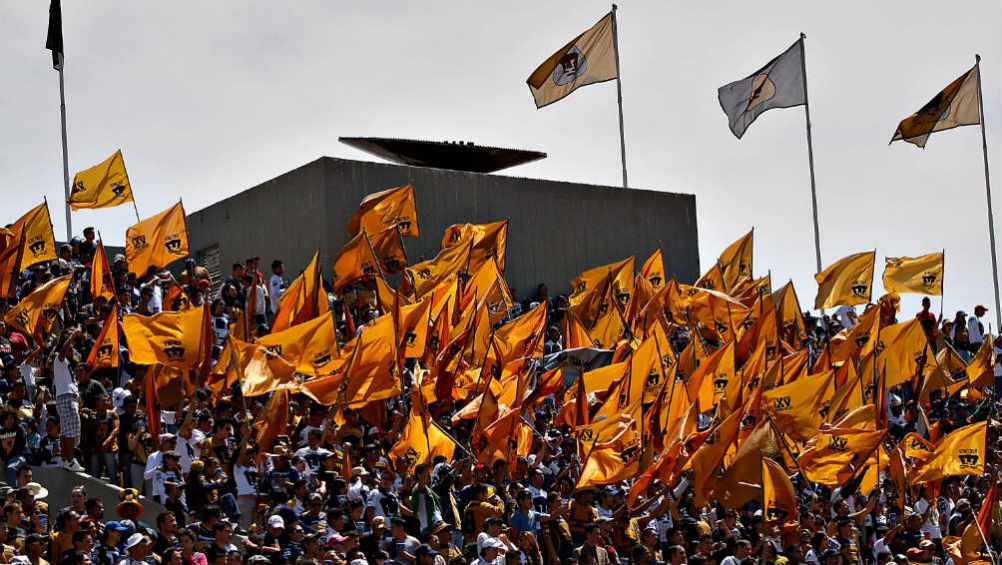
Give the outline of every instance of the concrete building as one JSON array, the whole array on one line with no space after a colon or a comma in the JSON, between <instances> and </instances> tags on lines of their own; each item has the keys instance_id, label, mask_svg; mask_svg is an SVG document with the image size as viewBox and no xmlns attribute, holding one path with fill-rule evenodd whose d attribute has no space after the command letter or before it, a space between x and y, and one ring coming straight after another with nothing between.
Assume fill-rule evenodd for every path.
<instances>
[{"instance_id":1,"label":"concrete building","mask_svg":"<svg viewBox=\"0 0 1002 565\"><path fill-rule=\"evenodd\" d=\"M689 283L699 276L695 197L691 195L533 179L463 171L323 157L189 215L190 247L198 262L225 278L232 262L258 254L265 272L274 258L283 260L290 279L300 272L319 248L326 279L339 249L347 240L346 223L365 195L411 182L415 189L421 236L405 240L410 263L437 255L445 228L454 223L482 223L510 219L506 279L520 297L532 294L537 284L547 282L553 294L569 291L569 281L581 271L635 254L638 266L662 242L669 274Z\"/></svg>"}]
</instances>

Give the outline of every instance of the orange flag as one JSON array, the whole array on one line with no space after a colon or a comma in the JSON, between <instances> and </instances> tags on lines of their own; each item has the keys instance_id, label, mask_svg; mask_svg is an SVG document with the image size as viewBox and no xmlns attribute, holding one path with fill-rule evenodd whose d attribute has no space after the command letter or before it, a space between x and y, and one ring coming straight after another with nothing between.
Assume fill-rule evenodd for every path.
<instances>
[{"instance_id":1,"label":"orange flag","mask_svg":"<svg viewBox=\"0 0 1002 565\"><path fill-rule=\"evenodd\" d=\"M935 455L926 463L920 467L909 478L910 484L918 484L936 480L950 476L983 474L986 456L987 421L959 428L942 439L936 449Z\"/></svg>"},{"instance_id":2,"label":"orange flag","mask_svg":"<svg viewBox=\"0 0 1002 565\"><path fill-rule=\"evenodd\" d=\"M23 332L37 342L41 342L46 334L51 331L58 318L66 294L71 283L72 275L67 275L52 280L33 290L5 314L4 321L8 325Z\"/></svg>"},{"instance_id":3,"label":"orange flag","mask_svg":"<svg viewBox=\"0 0 1002 565\"><path fill-rule=\"evenodd\" d=\"M718 261L722 272L724 287L717 289L731 293L736 289L752 281L753 249L754 229L740 238L723 251Z\"/></svg>"},{"instance_id":4,"label":"orange flag","mask_svg":"<svg viewBox=\"0 0 1002 565\"><path fill-rule=\"evenodd\" d=\"M4 234L5 245L0 253L0 297L11 297L17 281L17 275L29 267L38 263L57 259L53 232L47 204L43 202L14 222Z\"/></svg>"},{"instance_id":5,"label":"orange flag","mask_svg":"<svg viewBox=\"0 0 1002 565\"><path fill-rule=\"evenodd\" d=\"M259 449L259 457L263 457L265 453L270 452L277 437L285 433L289 420L289 392L285 389L280 389L275 391L256 420L253 426L256 430L255 441Z\"/></svg>"},{"instance_id":6,"label":"orange flag","mask_svg":"<svg viewBox=\"0 0 1002 565\"><path fill-rule=\"evenodd\" d=\"M87 358L86 363L92 370L107 367L119 367L119 337L118 318L119 306L114 304L110 313L103 323L102 328Z\"/></svg>"},{"instance_id":7,"label":"orange flag","mask_svg":"<svg viewBox=\"0 0 1002 565\"><path fill-rule=\"evenodd\" d=\"M356 281L388 274L398 273L407 266L401 238L395 229L388 229L381 232L370 233L364 230L346 243L336 258L333 267L333 291L338 292L347 285Z\"/></svg>"},{"instance_id":8,"label":"orange flag","mask_svg":"<svg viewBox=\"0 0 1002 565\"><path fill-rule=\"evenodd\" d=\"M184 208L180 202L160 213L141 221L127 229L125 253L130 271L138 276L145 276L150 267L161 269L177 260L189 255L188 233Z\"/></svg>"},{"instance_id":9,"label":"orange flag","mask_svg":"<svg viewBox=\"0 0 1002 565\"><path fill-rule=\"evenodd\" d=\"M643 264L640 271L640 277L647 280L655 292L660 290L666 284L667 280L664 260L662 248L660 246Z\"/></svg>"},{"instance_id":10,"label":"orange flag","mask_svg":"<svg viewBox=\"0 0 1002 565\"><path fill-rule=\"evenodd\" d=\"M503 272L506 266L507 239L509 224L508 220L484 224L455 224L448 227L443 235L442 244L443 250L455 247L468 247L470 251L469 271L473 272L492 257L497 260L498 268Z\"/></svg>"},{"instance_id":11,"label":"orange flag","mask_svg":"<svg viewBox=\"0 0 1002 565\"><path fill-rule=\"evenodd\" d=\"M278 332L325 314L329 313L329 306L327 294L323 287L318 250L302 274L294 280L282 294L271 330L273 332Z\"/></svg>"},{"instance_id":12,"label":"orange flag","mask_svg":"<svg viewBox=\"0 0 1002 565\"><path fill-rule=\"evenodd\" d=\"M330 316L321 316L276 333L268 334L257 339L256 343L286 360L296 368L296 372L314 376L322 373L321 367L332 360L332 356L336 353L335 332L333 320Z\"/></svg>"},{"instance_id":13,"label":"orange flag","mask_svg":"<svg viewBox=\"0 0 1002 565\"><path fill-rule=\"evenodd\" d=\"M429 423L429 416L420 401L412 403L411 413L398 441L389 452L389 458L393 461L395 470L399 473L411 472L417 464L430 462L433 458L441 455L451 462L457 445L437 427Z\"/></svg>"},{"instance_id":14,"label":"orange flag","mask_svg":"<svg viewBox=\"0 0 1002 565\"><path fill-rule=\"evenodd\" d=\"M762 485L765 520L770 523L781 525L791 521L797 521L799 516L797 498L794 488L790 479L783 467L771 459L762 457Z\"/></svg>"},{"instance_id":15,"label":"orange flag","mask_svg":"<svg viewBox=\"0 0 1002 565\"><path fill-rule=\"evenodd\" d=\"M124 336L129 349L130 360L135 363L145 365L161 364L178 369L196 369L203 360L203 345L204 311L206 307L203 305L183 312L163 312L150 316L131 314L124 315L122 321Z\"/></svg>"},{"instance_id":16,"label":"orange flag","mask_svg":"<svg viewBox=\"0 0 1002 565\"><path fill-rule=\"evenodd\" d=\"M115 291L109 261L102 241L99 241L92 260L90 276L90 291L92 299L96 300L99 297L103 297L109 301L115 297Z\"/></svg>"},{"instance_id":17,"label":"orange flag","mask_svg":"<svg viewBox=\"0 0 1002 565\"><path fill-rule=\"evenodd\" d=\"M575 488L582 488L586 486L610 484L633 477L638 471L641 452L641 444L634 421L630 421L608 442L597 444L591 450Z\"/></svg>"},{"instance_id":18,"label":"orange flag","mask_svg":"<svg viewBox=\"0 0 1002 565\"><path fill-rule=\"evenodd\" d=\"M389 228L395 231L398 227L403 237L419 237L419 231L415 194L412 184L408 184L368 195L362 201L358 209L348 221L348 235L353 237L364 231L371 233L376 233Z\"/></svg>"}]
</instances>

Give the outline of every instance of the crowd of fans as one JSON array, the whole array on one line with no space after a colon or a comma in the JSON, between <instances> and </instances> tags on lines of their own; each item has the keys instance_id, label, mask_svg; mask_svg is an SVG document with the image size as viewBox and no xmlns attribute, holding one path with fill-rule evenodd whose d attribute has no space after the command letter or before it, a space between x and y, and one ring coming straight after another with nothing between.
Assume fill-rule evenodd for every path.
<instances>
[{"instance_id":1,"label":"crowd of fans","mask_svg":"<svg viewBox=\"0 0 1002 565\"><path fill-rule=\"evenodd\" d=\"M89 266L95 250L93 228L61 248L59 260L23 272L17 296L22 297L56 275L75 275L56 328L47 342L39 345L0 322L0 398L0 468L7 474L0 490L0 563L193 564L313 563L380 564L652 564L728 565L773 564L935 563L948 560L941 541L944 535L956 535L977 512L1000 463L992 448L985 475L945 479L938 488L899 493L888 479L866 493L854 482L832 489L793 475L801 509L798 523L767 524L757 500L738 508L695 504L687 472L675 484L657 485L633 504L626 504L630 482L574 489L582 464L573 432L550 424L560 407L560 394L544 402L532 417L537 433L530 456L479 464L462 445L451 462L439 458L398 474L387 455L407 417L406 394L386 401L386 422L370 422L357 411L344 410L345 424L335 425L328 408L295 394L287 430L271 445L254 445L250 426L267 398L241 399L238 384L218 399L202 387L177 412L162 406L159 422L150 422L143 385L147 368L130 363L123 343L120 369L91 370L84 362L112 305L89 296ZM254 331L262 336L289 280L279 260L264 274L256 257L233 266L231 275L214 285L205 269L189 261L178 276L155 270L137 280L119 254L111 267L120 312L150 314L178 306L164 303L173 284L182 287L181 299L210 305L217 355L226 341L230 322L254 295ZM926 304L918 316L934 348L952 348L967 360L988 336L983 324L984 306L942 321ZM124 489L113 510L78 485L67 500L54 500L32 474L36 467L58 467L95 476ZM965 424L996 417L996 401L934 397L923 409L944 434ZM916 392L907 382L890 392L888 444L923 425ZM550 297L544 284L531 297L511 308L508 320L545 301L549 306L545 351L549 354L562 350L561 320L568 307L567 296ZM821 319L806 316L804 343L816 358L829 338L855 323L856 311L843 309ZM360 327L380 314L363 288L331 302L341 343L349 339L345 308ZM452 425L454 406L434 411L437 425L461 442L470 435L469 420ZM690 338L686 327L670 327L672 345L681 349ZM993 549L1002 537L1002 519L985 535ZM996 447L998 423L992 420L989 444ZM906 497L905 512L892 502L895 497ZM150 515L150 500L164 511Z\"/></svg>"}]
</instances>

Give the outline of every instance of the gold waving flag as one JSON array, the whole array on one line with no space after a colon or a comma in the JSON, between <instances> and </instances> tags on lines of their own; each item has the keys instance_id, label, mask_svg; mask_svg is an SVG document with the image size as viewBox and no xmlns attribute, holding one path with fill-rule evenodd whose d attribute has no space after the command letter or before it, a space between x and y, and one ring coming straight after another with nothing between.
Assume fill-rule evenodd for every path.
<instances>
[{"instance_id":1,"label":"gold waving flag","mask_svg":"<svg viewBox=\"0 0 1002 565\"><path fill-rule=\"evenodd\" d=\"M628 306L634 290L635 274L635 257L630 257L618 262L593 268L581 273L571 281L572 293L569 298L570 310L581 322L586 329L591 329L601 315L606 313L609 306L606 296L611 293L614 301L618 303L621 309Z\"/></svg>"},{"instance_id":2,"label":"gold waving flag","mask_svg":"<svg viewBox=\"0 0 1002 565\"><path fill-rule=\"evenodd\" d=\"M640 439L637 433L635 422L630 419L627 424L620 429L612 439L605 443L594 445L585 463L577 484L577 489L592 485L601 485L613 483L634 477L638 471L642 448Z\"/></svg>"},{"instance_id":3,"label":"gold waving flag","mask_svg":"<svg viewBox=\"0 0 1002 565\"><path fill-rule=\"evenodd\" d=\"M362 201L358 209L348 221L348 235L352 237L364 230L371 234L380 232L388 228L399 229L402 237L419 237L419 229L416 208L415 193L412 185L408 183L402 186L389 189L366 196Z\"/></svg>"},{"instance_id":4,"label":"gold waving flag","mask_svg":"<svg viewBox=\"0 0 1002 565\"><path fill-rule=\"evenodd\" d=\"M361 279L396 273L407 266L401 240L395 229L386 229L380 232L370 233L363 231L347 242L335 259L333 270L333 291L338 292L347 285Z\"/></svg>"},{"instance_id":5,"label":"gold waving flag","mask_svg":"<svg viewBox=\"0 0 1002 565\"><path fill-rule=\"evenodd\" d=\"M394 468L399 473L411 472L416 465L430 462L433 457L440 455L451 461L456 447L455 443L436 426L429 423L429 416L420 403L413 403L410 416L397 442L388 453L394 464Z\"/></svg>"},{"instance_id":6,"label":"gold waving flag","mask_svg":"<svg viewBox=\"0 0 1002 565\"><path fill-rule=\"evenodd\" d=\"M886 257L883 278L883 285L887 292L906 293L915 293L929 295L943 295L944 253L940 252L916 257Z\"/></svg>"},{"instance_id":7,"label":"gold waving flag","mask_svg":"<svg viewBox=\"0 0 1002 565\"><path fill-rule=\"evenodd\" d=\"M163 268L171 263L188 255L189 251L186 218L183 206L180 201L168 209L129 227L126 233L126 244L125 253L130 271L138 276L145 276L150 267Z\"/></svg>"},{"instance_id":8,"label":"gold waving flag","mask_svg":"<svg viewBox=\"0 0 1002 565\"><path fill-rule=\"evenodd\" d=\"M945 89L938 93L917 112L900 122L891 141L903 140L924 148L931 134L961 126L980 124L980 113L978 94L980 88L978 67L975 66L948 85Z\"/></svg>"},{"instance_id":9,"label":"gold waving flag","mask_svg":"<svg viewBox=\"0 0 1002 565\"><path fill-rule=\"evenodd\" d=\"M20 272L35 264L57 259L55 244L47 203L43 202L28 212L12 224L5 235L6 245L0 253L0 297L10 296Z\"/></svg>"},{"instance_id":10,"label":"gold waving flag","mask_svg":"<svg viewBox=\"0 0 1002 565\"><path fill-rule=\"evenodd\" d=\"M655 292L660 290L667 282L662 249L659 247L643 264L640 271L640 277L647 280Z\"/></svg>"},{"instance_id":11,"label":"gold waving flag","mask_svg":"<svg viewBox=\"0 0 1002 565\"><path fill-rule=\"evenodd\" d=\"M104 161L88 169L76 173L74 177L70 195L67 202L73 210L114 207L134 200L121 150L117 150L114 154Z\"/></svg>"},{"instance_id":12,"label":"gold waving flag","mask_svg":"<svg viewBox=\"0 0 1002 565\"><path fill-rule=\"evenodd\" d=\"M282 295L271 330L277 332L306 321L329 312L329 306L327 294L323 287L318 251L302 274L293 281Z\"/></svg>"},{"instance_id":13,"label":"gold waving flag","mask_svg":"<svg viewBox=\"0 0 1002 565\"><path fill-rule=\"evenodd\" d=\"M90 276L90 292L93 301L99 297L103 297L110 302L115 296L115 289L110 266L103 241L99 241L92 260Z\"/></svg>"},{"instance_id":14,"label":"gold waving flag","mask_svg":"<svg viewBox=\"0 0 1002 565\"><path fill-rule=\"evenodd\" d=\"M203 351L204 305L181 312L163 312L150 316L127 314L123 316L122 327L129 350L130 360L136 364L147 365L159 364L180 369L195 369L203 358Z\"/></svg>"},{"instance_id":15,"label":"gold waving flag","mask_svg":"<svg viewBox=\"0 0 1002 565\"><path fill-rule=\"evenodd\" d=\"M119 367L119 322L118 318L119 306L115 304L104 322L101 330L86 360L86 364L90 366L91 370L106 367Z\"/></svg>"},{"instance_id":16,"label":"gold waving flag","mask_svg":"<svg viewBox=\"0 0 1002 565\"><path fill-rule=\"evenodd\" d=\"M783 525L788 522L796 521L798 517L798 506L796 494L791 481L784 468L771 458L762 457L762 485L764 508L764 518L766 522Z\"/></svg>"},{"instance_id":17,"label":"gold waving flag","mask_svg":"<svg viewBox=\"0 0 1002 565\"><path fill-rule=\"evenodd\" d=\"M319 368L332 360L332 354L336 351L334 323L331 316L320 316L282 331L268 334L259 338L256 343L295 366L297 372L309 375L317 375Z\"/></svg>"},{"instance_id":18,"label":"gold waving flag","mask_svg":"<svg viewBox=\"0 0 1002 565\"><path fill-rule=\"evenodd\" d=\"M940 479L944 477L962 475L980 475L984 473L986 455L987 421L959 428L942 439L936 449L935 455L908 478L909 483L914 484L923 483Z\"/></svg>"},{"instance_id":19,"label":"gold waving flag","mask_svg":"<svg viewBox=\"0 0 1002 565\"><path fill-rule=\"evenodd\" d=\"M772 416L779 429L792 438L804 442L817 432L821 423L825 419L834 391L834 376L832 371L826 371L762 392L762 402L766 409Z\"/></svg>"},{"instance_id":20,"label":"gold waving flag","mask_svg":"<svg viewBox=\"0 0 1002 565\"><path fill-rule=\"evenodd\" d=\"M469 271L473 272L477 270L493 256L497 261L498 270L504 272L506 264L506 251L509 220L484 224L455 224L448 227L443 235L442 246L443 250L459 246L464 246L470 248Z\"/></svg>"},{"instance_id":21,"label":"gold waving flag","mask_svg":"<svg viewBox=\"0 0 1002 565\"><path fill-rule=\"evenodd\" d=\"M874 266L875 252L871 251L847 256L830 265L821 272L814 276L819 286L815 304L815 309L825 309L841 305L850 305L865 304L869 302L872 294L872 283Z\"/></svg>"},{"instance_id":22,"label":"gold waving flag","mask_svg":"<svg viewBox=\"0 0 1002 565\"><path fill-rule=\"evenodd\" d=\"M537 108L542 108L565 97L580 87L617 78L618 68L614 27L615 26L614 13L610 12L592 27L569 42L543 62L530 76L527 81Z\"/></svg>"},{"instance_id":23,"label":"gold waving flag","mask_svg":"<svg viewBox=\"0 0 1002 565\"><path fill-rule=\"evenodd\" d=\"M57 319L72 278L70 274L52 280L37 288L25 297L3 316L5 323L13 328L20 330L37 341L41 340L47 332L51 330Z\"/></svg>"},{"instance_id":24,"label":"gold waving flag","mask_svg":"<svg viewBox=\"0 0 1002 565\"><path fill-rule=\"evenodd\" d=\"M724 289L716 289L732 293L736 289L753 280L752 270L753 262L753 248L754 230L752 230L727 247L717 260L723 275Z\"/></svg>"}]
</instances>

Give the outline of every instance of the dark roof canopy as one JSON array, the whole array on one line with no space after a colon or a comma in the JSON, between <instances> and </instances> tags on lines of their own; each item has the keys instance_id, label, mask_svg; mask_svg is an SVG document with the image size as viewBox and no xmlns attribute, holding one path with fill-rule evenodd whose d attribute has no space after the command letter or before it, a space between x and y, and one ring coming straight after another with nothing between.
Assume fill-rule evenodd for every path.
<instances>
[{"instance_id":1,"label":"dark roof canopy","mask_svg":"<svg viewBox=\"0 0 1002 565\"><path fill-rule=\"evenodd\" d=\"M480 173L490 173L545 158L545 152L482 146L469 142L445 142L367 137L340 137L339 141L355 148L380 157L396 164Z\"/></svg>"}]
</instances>

